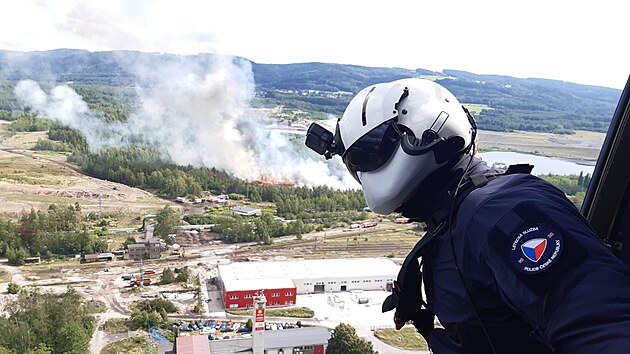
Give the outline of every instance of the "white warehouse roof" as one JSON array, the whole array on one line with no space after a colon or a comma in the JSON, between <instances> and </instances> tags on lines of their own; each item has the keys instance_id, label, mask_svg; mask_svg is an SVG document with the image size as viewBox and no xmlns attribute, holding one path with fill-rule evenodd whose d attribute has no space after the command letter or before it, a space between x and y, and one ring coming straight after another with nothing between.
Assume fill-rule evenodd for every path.
<instances>
[{"instance_id":1,"label":"white warehouse roof","mask_svg":"<svg viewBox=\"0 0 630 354\"><path fill-rule=\"evenodd\" d=\"M226 285L233 280L243 280L285 278L294 280L301 279L344 278L355 278L379 276L392 278L396 276L401 267L388 258L349 258L347 259L329 259L286 261L247 262L219 265L219 274Z\"/></svg>"},{"instance_id":2,"label":"white warehouse roof","mask_svg":"<svg viewBox=\"0 0 630 354\"><path fill-rule=\"evenodd\" d=\"M295 288L295 285L291 279L286 277L279 278L237 279L223 277L222 279L226 291L237 291L282 289Z\"/></svg>"}]
</instances>

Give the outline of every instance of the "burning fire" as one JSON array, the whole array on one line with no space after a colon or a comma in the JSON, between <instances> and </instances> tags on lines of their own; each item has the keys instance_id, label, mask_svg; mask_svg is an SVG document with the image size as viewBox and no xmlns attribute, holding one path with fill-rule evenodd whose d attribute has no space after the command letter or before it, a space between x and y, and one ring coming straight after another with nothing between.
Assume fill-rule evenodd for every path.
<instances>
[{"instance_id":1,"label":"burning fire","mask_svg":"<svg viewBox=\"0 0 630 354\"><path fill-rule=\"evenodd\" d=\"M290 181L274 181L262 179L263 180L258 180L257 182L262 185L282 186L289 187L294 187L295 185L295 183Z\"/></svg>"}]
</instances>

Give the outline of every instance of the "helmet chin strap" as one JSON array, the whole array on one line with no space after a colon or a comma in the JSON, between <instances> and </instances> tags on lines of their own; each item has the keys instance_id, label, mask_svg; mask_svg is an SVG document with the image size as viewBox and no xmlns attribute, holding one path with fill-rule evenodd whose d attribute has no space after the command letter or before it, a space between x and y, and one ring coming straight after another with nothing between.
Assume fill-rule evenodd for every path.
<instances>
[{"instance_id":1,"label":"helmet chin strap","mask_svg":"<svg viewBox=\"0 0 630 354\"><path fill-rule=\"evenodd\" d=\"M431 174L417 186L411 197L395 210L404 216L416 221L420 221L425 222L430 215L437 209L443 209L447 210L450 204L446 202L440 207L432 203L427 203L426 200L440 200L445 201L449 200L453 189L461 177L454 170L455 166L460 162L460 158L454 158L445 165L439 168Z\"/></svg>"}]
</instances>

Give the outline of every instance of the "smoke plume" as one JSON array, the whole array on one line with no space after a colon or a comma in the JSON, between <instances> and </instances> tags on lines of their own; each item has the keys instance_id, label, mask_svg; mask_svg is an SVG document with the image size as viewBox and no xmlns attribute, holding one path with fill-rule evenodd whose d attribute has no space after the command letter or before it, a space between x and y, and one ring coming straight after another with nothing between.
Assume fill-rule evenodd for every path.
<instances>
[{"instance_id":1,"label":"smoke plume","mask_svg":"<svg viewBox=\"0 0 630 354\"><path fill-rule=\"evenodd\" d=\"M254 114L249 107L254 94L253 75L249 61L214 54L209 60L192 64L190 60L184 61L138 61L120 57L120 62L132 69L138 80L136 109L125 122L108 122L92 112L80 96L70 86L58 85L46 93L35 81L22 81L17 84L15 93L21 103L38 113L76 130L85 138L91 150L96 151L105 148L117 148L138 144L156 149L166 158L180 165L191 165L197 167L212 167L223 170L234 176L248 180L261 180L290 181L306 185L326 185L336 188L358 187L340 162L334 160L326 163L317 156L297 150L284 133L269 128L268 120Z\"/></svg>"}]
</instances>

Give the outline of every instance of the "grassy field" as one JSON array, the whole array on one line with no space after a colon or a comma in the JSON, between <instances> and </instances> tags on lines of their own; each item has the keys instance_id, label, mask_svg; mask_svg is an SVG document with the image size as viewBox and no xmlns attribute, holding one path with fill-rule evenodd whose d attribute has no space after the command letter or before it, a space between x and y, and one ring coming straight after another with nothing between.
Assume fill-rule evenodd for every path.
<instances>
[{"instance_id":1,"label":"grassy field","mask_svg":"<svg viewBox=\"0 0 630 354\"><path fill-rule=\"evenodd\" d=\"M48 137L47 132L17 132L15 133L4 130L7 125L3 125L0 129L2 129L0 132L0 142L2 142L2 145L15 148L28 149L32 149L35 145L39 139L44 139Z\"/></svg>"},{"instance_id":2,"label":"grassy field","mask_svg":"<svg viewBox=\"0 0 630 354\"><path fill-rule=\"evenodd\" d=\"M284 240L280 242L275 242L271 245L258 245L243 247L233 253L233 259L238 260L252 258L272 258L277 257L315 259L328 258L332 256L340 258L361 257L375 257L404 258L424 233L409 224L402 225L382 224L375 228L363 229L356 231L343 231L339 229L322 232L319 236L306 238L299 240Z\"/></svg>"},{"instance_id":3,"label":"grassy field","mask_svg":"<svg viewBox=\"0 0 630 354\"><path fill-rule=\"evenodd\" d=\"M69 175L78 175L73 171L63 165L52 163L50 161L37 158L29 157L29 151L7 149L0 152L0 180L5 180L10 182L14 182L37 185L62 186L69 186L73 185L75 181L66 177ZM39 157L35 153L33 156Z\"/></svg>"},{"instance_id":4,"label":"grassy field","mask_svg":"<svg viewBox=\"0 0 630 354\"><path fill-rule=\"evenodd\" d=\"M76 259L68 259L66 260L58 260L31 265L28 265L21 268L22 272L27 280L41 280L57 278L58 279L64 279L71 276L78 275L89 275L106 269L110 266L107 263L99 262L94 263L82 264ZM133 264L133 261L129 261L124 263L125 266L129 266Z\"/></svg>"},{"instance_id":5,"label":"grassy field","mask_svg":"<svg viewBox=\"0 0 630 354\"><path fill-rule=\"evenodd\" d=\"M173 204L150 193L123 185L86 176L79 171L78 167L66 162L67 153L31 151L37 140L48 137L46 132L11 133L4 130L7 124L0 124L0 217L17 220L24 211L44 208L51 204L80 204L84 212L99 212L133 216L154 213L166 204Z\"/></svg>"},{"instance_id":6,"label":"grassy field","mask_svg":"<svg viewBox=\"0 0 630 354\"><path fill-rule=\"evenodd\" d=\"M579 131L572 135L564 135L548 133L538 133L517 131L513 132L497 132L484 130L479 132L479 148L483 151L510 151L570 159L586 161L593 163L597 160L602 145L605 137L605 133Z\"/></svg>"},{"instance_id":7,"label":"grassy field","mask_svg":"<svg viewBox=\"0 0 630 354\"><path fill-rule=\"evenodd\" d=\"M374 335L382 341L392 346L406 350L424 350L428 349L428 345L422 336L412 327L406 327L400 330L390 329L379 329L374 331Z\"/></svg>"},{"instance_id":8,"label":"grassy field","mask_svg":"<svg viewBox=\"0 0 630 354\"><path fill-rule=\"evenodd\" d=\"M93 314L99 313L103 313L107 310L107 306L106 305L103 301L91 299L91 300L86 301L86 310L90 313L95 313Z\"/></svg>"},{"instance_id":9,"label":"grassy field","mask_svg":"<svg viewBox=\"0 0 630 354\"><path fill-rule=\"evenodd\" d=\"M266 315L270 317L281 317L304 318L311 318L314 316L314 312L312 309L305 307L295 307L297 308L275 309L266 309ZM252 311L250 310L226 310L226 312L234 315L243 316L247 316L251 315Z\"/></svg>"},{"instance_id":10,"label":"grassy field","mask_svg":"<svg viewBox=\"0 0 630 354\"><path fill-rule=\"evenodd\" d=\"M106 346L101 350L100 354L118 354L122 353L131 354L142 354L147 352L148 350L147 338L143 336L144 337L134 337L125 339L115 342L111 343ZM152 348L152 352L157 352L157 346L153 344Z\"/></svg>"},{"instance_id":11,"label":"grassy field","mask_svg":"<svg viewBox=\"0 0 630 354\"><path fill-rule=\"evenodd\" d=\"M129 318L111 318L104 323L99 329L103 331L108 334L114 334L137 330L139 327L132 322Z\"/></svg>"},{"instance_id":12,"label":"grassy field","mask_svg":"<svg viewBox=\"0 0 630 354\"><path fill-rule=\"evenodd\" d=\"M6 283L11 281L11 275L7 272L2 269L0 269L0 283Z\"/></svg>"},{"instance_id":13,"label":"grassy field","mask_svg":"<svg viewBox=\"0 0 630 354\"><path fill-rule=\"evenodd\" d=\"M473 104L467 103L463 105L475 116L479 115L480 112L485 109L491 110L492 109L490 106L482 104Z\"/></svg>"}]
</instances>

